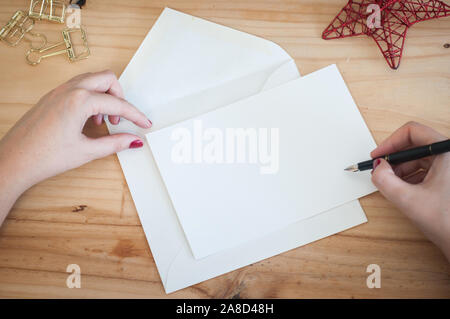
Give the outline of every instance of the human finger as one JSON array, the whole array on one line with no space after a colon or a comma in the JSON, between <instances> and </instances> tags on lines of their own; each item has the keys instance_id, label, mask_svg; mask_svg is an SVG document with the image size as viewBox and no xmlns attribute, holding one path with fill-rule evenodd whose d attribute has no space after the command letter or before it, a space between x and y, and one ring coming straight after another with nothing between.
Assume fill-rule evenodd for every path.
<instances>
[{"instance_id":1,"label":"human finger","mask_svg":"<svg viewBox=\"0 0 450 319\"><path fill-rule=\"evenodd\" d=\"M126 118L140 127L145 128L150 128L152 125L151 121L140 111L135 107L126 101L112 96L108 94L100 93L91 93L87 99L88 115L89 116L100 114L119 116Z\"/></svg>"},{"instance_id":2,"label":"human finger","mask_svg":"<svg viewBox=\"0 0 450 319\"><path fill-rule=\"evenodd\" d=\"M121 86L116 76L113 72L109 70L99 72L86 74L78 79L78 82L75 87L97 92L102 93L108 93L119 98L124 99L124 94Z\"/></svg>"},{"instance_id":3,"label":"human finger","mask_svg":"<svg viewBox=\"0 0 450 319\"><path fill-rule=\"evenodd\" d=\"M389 137L385 140L375 149L371 153L372 158L376 158L388 154L400 151L412 147L426 145L446 139L444 136L431 128L419 123L413 122L408 122L396 131Z\"/></svg>"},{"instance_id":4,"label":"human finger","mask_svg":"<svg viewBox=\"0 0 450 319\"><path fill-rule=\"evenodd\" d=\"M432 163L431 158L425 158L417 160L416 160L403 163L395 165L394 170L395 174L400 177L403 178L407 177L421 169L423 169L428 170Z\"/></svg>"},{"instance_id":5,"label":"human finger","mask_svg":"<svg viewBox=\"0 0 450 319\"><path fill-rule=\"evenodd\" d=\"M390 201L400 207L403 207L408 204L410 197L413 193L412 185L409 184L396 175L391 167L388 162L383 159L377 159L375 163L375 167L372 174L372 181L373 183L383 195L385 197Z\"/></svg>"}]
</instances>

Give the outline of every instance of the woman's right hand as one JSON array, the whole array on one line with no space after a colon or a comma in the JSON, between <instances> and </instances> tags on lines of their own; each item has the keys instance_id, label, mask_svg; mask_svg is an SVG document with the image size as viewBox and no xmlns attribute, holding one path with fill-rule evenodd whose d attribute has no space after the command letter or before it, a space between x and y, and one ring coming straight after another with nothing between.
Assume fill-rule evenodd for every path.
<instances>
[{"instance_id":1,"label":"woman's right hand","mask_svg":"<svg viewBox=\"0 0 450 319\"><path fill-rule=\"evenodd\" d=\"M374 184L384 196L393 203L422 230L424 234L442 250L450 262L450 152L392 166L382 158L375 161L372 179ZM445 136L430 128L419 123L409 122L395 132L375 149L371 154L373 159L393 152L446 140Z\"/></svg>"}]
</instances>

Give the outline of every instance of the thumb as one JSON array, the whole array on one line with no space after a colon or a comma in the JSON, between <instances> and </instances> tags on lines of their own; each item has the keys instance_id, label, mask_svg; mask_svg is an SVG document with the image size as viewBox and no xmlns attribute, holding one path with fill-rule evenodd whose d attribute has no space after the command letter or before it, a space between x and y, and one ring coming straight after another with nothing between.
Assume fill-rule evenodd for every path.
<instances>
[{"instance_id":1,"label":"thumb","mask_svg":"<svg viewBox=\"0 0 450 319\"><path fill-rule=\"evenodd\" d=\"M400 208L403 208L408 205L413 195L413 185L407 183L397 176L395 174L391 166L386 160L382 159L377 159L374 163L374 169L372 175L372 180L373 184L377 187L384 197Z\"/></svg>"},{"instance_id":2,"label":"thumb","mask_svg":"<svg viewBox=\"0 0 450 319\"><path fill-rule=\"evenodd\" d=\"M89 139L87 147L89 151L90 160L101 158L121 151L127 149L141 148L144 144L142 139L138 136L132 134L124 133L119 133L93 139Z\"/></svg>"}]
</instances>

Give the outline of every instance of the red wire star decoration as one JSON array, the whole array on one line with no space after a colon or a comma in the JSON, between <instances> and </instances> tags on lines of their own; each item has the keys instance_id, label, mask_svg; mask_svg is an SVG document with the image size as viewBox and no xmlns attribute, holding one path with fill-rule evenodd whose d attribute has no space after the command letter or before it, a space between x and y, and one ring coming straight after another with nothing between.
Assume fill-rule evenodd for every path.
<instances>
[{"instance_id":1,"label":"red wire star decoration","mask_svg":"<svg viewBox=\"0 0 450 319\"><path fill-rule=\"evenodd\" d=\"M450 15L450 7L442 1L430 0L350 0L323 32L322 37L325 40L365 35L369 36L374 39L387 62L392 69L397 69L399 66L404 46L407 30L414 24L422 21L444 17ZM374 5L379 6L379 25L373 25L375 14Z\"/></svg>"}]
</instances>

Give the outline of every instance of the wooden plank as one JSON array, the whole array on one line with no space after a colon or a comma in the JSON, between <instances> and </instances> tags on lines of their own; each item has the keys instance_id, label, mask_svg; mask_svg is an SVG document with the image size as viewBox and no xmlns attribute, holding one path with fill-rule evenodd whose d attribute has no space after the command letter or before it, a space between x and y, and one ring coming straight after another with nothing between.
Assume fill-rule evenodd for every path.
<instances>
[{"instance_id":1,"label":"wooden plank","mask_svg":"<svg viewBox=\"0 0 450 319\"><path fill-rule=\"evenodd\" d=\"M295 298L312 297L363 298L450 297L450 267L441 253L396 209L378 193L363 198L361 202L369 220L366 224L169 295L165 295L158 273L116 156L110 156L47 180L33 187L19 199L0 231L0 297L51 298L116 297L135 298L194 297L229 298L260 297ZM450 136L450 50L443 47L449 41L450 17L417 24L409 32L401 68L396 71L389 69L373 41L365 37L328 41L321 40L321 33L347 0L270 1L266 0L137 1L91 0L82 11L82 22L87 29L92 55L88 60L70 64L61 56L46 60L38 67L29 67L24 60L26 45L10 48L0 43L0 137L46 92L79 73L111 69L119 76L162 10L166 6L272 40L282 46L295 60L303 75L333 63L337 63L376 141L380 142L398 127L410 120L422 122ZM0 21L6 22L15 10L28 8L29 0L0 0ZM374 262L382 268L382 289L368 289L366 285L366 267ZM73 263L80 265L82 273L82 289L68 289L66 267ZM61 24L36 23L36 30L47 34L50 42L59 41ZM88 125L86 132L91 135L107 134L105 126L98 128Z\"/></svg>"}]
</instances>

